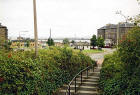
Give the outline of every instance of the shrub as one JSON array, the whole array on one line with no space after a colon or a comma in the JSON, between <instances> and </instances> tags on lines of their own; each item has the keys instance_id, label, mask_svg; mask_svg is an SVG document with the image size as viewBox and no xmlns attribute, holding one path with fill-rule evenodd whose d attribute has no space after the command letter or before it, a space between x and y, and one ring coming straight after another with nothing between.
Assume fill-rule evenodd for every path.
<instances>
[{"instance_id":1,"label":"shrub","mask_svg":"<svg viewBox=\"0 0 140 95\"><path fill-rule=\"evenodd\" d=\"M140 28L138 27L137 27L127 32L129 33L125 35L121 41L119 45L119 49L114 54L105 56L105 59L103 63L103 68L101 69L100 82L100 86L103 95L140 95L140 63Z\"/></svg>"},{"instance_id":2,"label":"shrub","mask_svg":"<svg viewBox=\"0 0 140 95\"><path fill-rule=\"evenodd\" d=\"M0 79L1 77L0 86L0 94L17 94L15 95L24 94L32 94L39 93L40 91L40 87L38 85L40 84L39 81L41 77L41 72L38 67L38 64L35 64L32 59L27 59L24 61L17 60L14 58L9 56L4 58L2 55L0 58Z\"/></svg>"},{"instance_id":3,"label":"shrub","mask_svg":"<svg viewBox=\"0 0 140 95\"><path fill-rule=\"evenodd\" d=\"M140 65L140 27L135 27L137 28L134 28L128 32L129 33L125 35L122 40L119 46L119 50L118 50L120 58L121 58L121 60L124 64L124 69L126 69L130 75L134 73L131 72L134 72L136 68Z\"/></svg>"},{"instance_id":4,"label":"shrub","mask_svg":"<svg viewBox=\"0 0 140 95\"><path fill-rule=\"evenodd\" d=\"M55 93L55 91L65 83L67 83L72 79L75 74L79 72L79 70L83 69L84 68L88 65L91 65L95 63L94 61L93 61L87 56L79 52L72 50L73 49L63 48L51 47L47 50L39 50L39 56L35 59L34 55L34 51L13 52L8 52L0 51L0 95L50 95L54 93Z\"/></svg>"}]
</instances>

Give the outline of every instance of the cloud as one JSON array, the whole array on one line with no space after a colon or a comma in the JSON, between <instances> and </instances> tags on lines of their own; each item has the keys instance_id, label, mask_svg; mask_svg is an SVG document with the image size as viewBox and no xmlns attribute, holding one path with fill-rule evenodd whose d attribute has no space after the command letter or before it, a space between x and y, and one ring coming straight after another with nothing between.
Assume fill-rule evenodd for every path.
<instances>
[{"instance_id":1,"label":"cloud","mask_svg":"<svg viewBox=\"0 0 140 95\"><path fill-rule=\"evenodd\" d=\"M122 10L122 12L126 15L132 16L138 14L140 9L136 1L134 0L37 0L37 9L38 29L40 39L41 37L48 38L49 36L49 32L50 26L52 29L52 36L55 37L73 37L76 33L77 37L90 37L97 32L97 29L108 23L117 23L120 21L124 21L124 18L114 13L118 10ZM2 24L7 26L9 31L9 36L18 36L20 30L21 31L25 31L25 30L29 31L29 36L31 37L35 36L33 34L33 5L32 0L0 0L0 10L1 12L0 17L0 21Z\"/></svg>"}]
</instances>

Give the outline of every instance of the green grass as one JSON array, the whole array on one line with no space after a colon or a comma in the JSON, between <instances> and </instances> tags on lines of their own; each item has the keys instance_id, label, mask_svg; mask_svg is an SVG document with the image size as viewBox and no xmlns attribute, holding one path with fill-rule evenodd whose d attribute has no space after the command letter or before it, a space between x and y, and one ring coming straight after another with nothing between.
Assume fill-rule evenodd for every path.
<instances>
[{"instance_id":1,"label":"green grass","mask_svg":"<svg viewBox=\"0 0 140 95\"><path fill-rule=\"evenodd\" d=\"M106 52L104 50L92 49L90 50L82 50L83 53L86 54L95 53L99 53ZM67 47L67 49L72 49L77 52L81 51L80 50L78 49L74 49L70 47Z\"/></svg>"},{"instance_id":2,"label":"green grass","mask_svg":"<svg viewBox=\"0 0 140 95\"><path fill-rule=\"evenodd\" d=\"M83 50L82 52L87 54L92 53L101 53L105 51L103 50L94 49L92 50Z\"/></svg>"}]
</instances>

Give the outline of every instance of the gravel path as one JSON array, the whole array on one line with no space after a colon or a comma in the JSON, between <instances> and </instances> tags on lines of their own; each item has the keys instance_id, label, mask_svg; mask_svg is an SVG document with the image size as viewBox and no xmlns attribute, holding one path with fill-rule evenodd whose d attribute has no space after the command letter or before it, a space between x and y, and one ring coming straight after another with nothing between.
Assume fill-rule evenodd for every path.
<instances>
[{"instance_id":1,"label":"gravel path","mask_svg":"<svg viewBox=\"0 0 140 95\"><path fill-rule=\"evenodd\" d=\"M106 51L102 53L98 53L88 54L93 60L97 61L101 59L104 59L104 57L106 54L113 53L113 51L117 50L116 49L112 49L104 48L102 49Z\"/></svg>"}]
</instances>

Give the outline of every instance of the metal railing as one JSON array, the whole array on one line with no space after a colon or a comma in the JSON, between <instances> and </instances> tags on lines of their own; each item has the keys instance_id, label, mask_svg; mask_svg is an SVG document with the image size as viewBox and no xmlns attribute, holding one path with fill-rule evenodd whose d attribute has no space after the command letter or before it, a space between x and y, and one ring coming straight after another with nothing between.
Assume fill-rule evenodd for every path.
<instances>
[{"instance_id":1,"label":"metal railing","mask_svg":"<svg viewBox=\"0 0 140 95\"><path fill-rule=\"evenodd\" d=\"M94 73L94 66L96 65L91 65L93 66L89 66L82 70L77 74L75 76L70 82L68 85L68 89L67 87L65 95L71 95L71 85L73 82L74 80L74 90L75 94L77 91L77 87L76 86L77 80L76 80L80 74L81 83L82 85L83 79L83 75L82 77L84 71L85 72L86 70L86 75L88 79L88 72L92 67Z\"/></svg>"}]
</instances>

